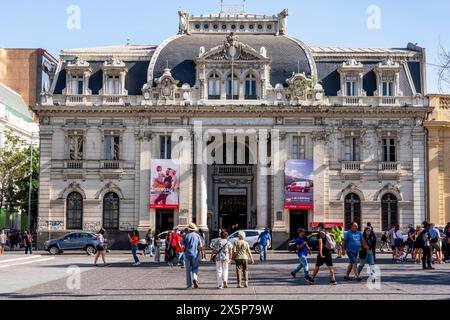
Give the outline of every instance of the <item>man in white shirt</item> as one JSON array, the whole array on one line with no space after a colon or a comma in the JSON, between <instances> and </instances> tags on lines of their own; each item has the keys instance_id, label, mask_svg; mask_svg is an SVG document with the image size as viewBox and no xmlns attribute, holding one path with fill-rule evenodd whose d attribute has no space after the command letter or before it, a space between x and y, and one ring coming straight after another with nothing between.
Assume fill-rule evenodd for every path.
<instances>
[{"instance_id":1,"label":"man in white shirt","mask_svg":"<svg viewBox=\"0 0 450 320\"><path fill-rule=\"evenodd\" d=\"M6 247L6 241L7 237L4 231L5 230L1 230L0 235L0 255L3 255L4 252Z\"/></svg>"}]
</instances>

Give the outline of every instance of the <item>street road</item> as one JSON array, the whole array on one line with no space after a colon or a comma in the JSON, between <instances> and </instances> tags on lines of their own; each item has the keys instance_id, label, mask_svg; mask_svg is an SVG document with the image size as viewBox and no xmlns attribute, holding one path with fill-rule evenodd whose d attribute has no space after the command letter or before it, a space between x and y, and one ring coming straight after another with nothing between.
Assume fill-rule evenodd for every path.
<instances>
[{"instance_id":1,"label":"street road","mask_svg":"<svg viewBox=\"0 0 450 320\"><path fill-rule=\"evenodd\" d=\"M389 255L382 255L378 261L381 272L380 289L370 289L365 281L361 283L354 282L344 283L342 278L347 264L347 259L335 260L339 283L336 287L328 285L328 272L324 268L314 285L307 285L298 273L299 279L293 279L289 273L296 265L296 255L283 252L271 253L269 262L263 264L258 261L256 265L250 267L251 282L249 289L236 289L235 266L231 265L230 282L230 289L220 291L216 287L215 266L208 262L202 263L200 271L200 289L188 291L185 288L185 271L179 268L172 269L163 263L159 264L153 263L153 258L142 257L143 265L133 268L131 256L128 252L115 252L107 255L111 266L94 268L92 264L93 258L83 254L65 254L54 257L44 253L31 257L15 253L8 253L0 258L0 299L120 299L145 300L149 299L196 300L210 299L216 300L307 300L328 299L351 300L382 300L405 299L409 300L450 299L450 264L442 265L435 265L436 270L421 271L420 265L410 263L398 264L392 262ZM79 270L79 289L76 283L73 270ZM310 258L310 267L313 267L314 257Z\"/></svg>"}]
</instances>

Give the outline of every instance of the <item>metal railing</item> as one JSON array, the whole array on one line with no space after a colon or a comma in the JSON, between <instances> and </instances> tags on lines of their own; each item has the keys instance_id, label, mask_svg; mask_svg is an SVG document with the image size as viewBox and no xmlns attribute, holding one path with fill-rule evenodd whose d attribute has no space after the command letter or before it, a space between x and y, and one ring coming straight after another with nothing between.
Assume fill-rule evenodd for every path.
<instances>
[{"instance_id":1,"label":"metal railing","mask_svg":"<svg viewBox=\"0 0 450 320\"><path fill-rule=\"evenodd\" d=\"M245 176L252 175L253 171L251 166L243 165L221 165L215 167L214 172L215 175L230 176Z\"/></svg>"}]
</instances>

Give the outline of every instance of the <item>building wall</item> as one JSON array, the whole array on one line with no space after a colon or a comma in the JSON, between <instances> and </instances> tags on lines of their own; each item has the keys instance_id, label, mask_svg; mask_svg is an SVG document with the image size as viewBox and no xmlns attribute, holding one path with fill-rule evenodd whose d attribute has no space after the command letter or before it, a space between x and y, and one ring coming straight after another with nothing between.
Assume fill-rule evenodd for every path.
<instances>
[{"instance_id":1,"label":"building wall","mask_svg":"<svg viewBox=\"0 0 450 320\"><path fill-rule=\"evenodd\" d=\"M430 95L430 106L434 108L424 125L428 131L428 156L429 204L429 220L437 225L443 226L450 221L450 163L448 160L450 156L450 96L446 95Z\"/></svg>"}]
</instances>

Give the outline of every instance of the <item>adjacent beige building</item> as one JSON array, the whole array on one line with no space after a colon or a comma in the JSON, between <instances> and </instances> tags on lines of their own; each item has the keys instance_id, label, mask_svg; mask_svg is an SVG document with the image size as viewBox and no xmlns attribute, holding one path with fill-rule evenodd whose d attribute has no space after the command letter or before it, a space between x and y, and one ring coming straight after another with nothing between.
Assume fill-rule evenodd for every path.
<instances>
[{"instance_id":1,"label":"adjacent beige building","mask_svg":"<svg viewBox=\"0 0 450 320\"><path fill-rule=\"evenodd\" d=\"M450 127L450 95L430 95L430 106L435 109L429 115L428 119L424 124L428 132L428 149L429 193L429 220L437 225L443 226L450 221Z\"/></svg>"}]
</instances>

